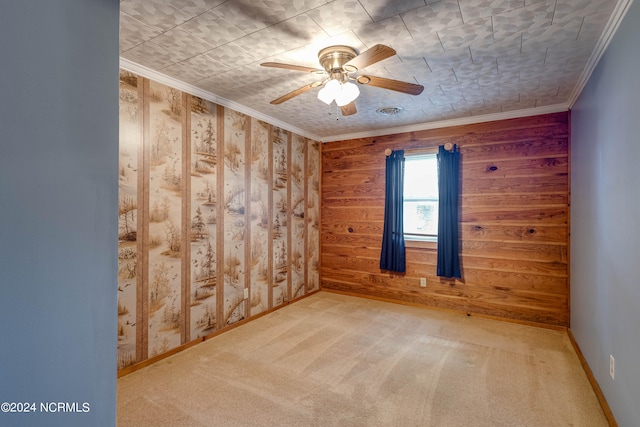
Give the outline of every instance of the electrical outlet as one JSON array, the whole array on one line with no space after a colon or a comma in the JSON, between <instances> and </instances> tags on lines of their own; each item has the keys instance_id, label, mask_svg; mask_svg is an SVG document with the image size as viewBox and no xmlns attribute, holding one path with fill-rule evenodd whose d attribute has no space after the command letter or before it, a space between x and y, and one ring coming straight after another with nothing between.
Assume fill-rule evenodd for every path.
<instances>
[{"instance_id":1,"label":"electrical outlet","mask_svg":"<svg viewBox=\"0 0 640 427\"><path fill-rule=\"evenodd\" d=\"M248 299L249 295L249 290L248 288L244 288L244 299Z\"/></svg>"},{"instance_id":2,"label":"electrical outlet","mask_svg":"<svg viewBox=\"0 0 640 427\"><path fill-rule=\"evenodd\" d=\"M426 287L427 285L426 278L420 278L420 287Z\"/></svg>"},{"instance_id":3,"label":"electrical outlet","mask_svg":"<svg viewBox=\"0 0 640 427\"><path fill-rule=\"evenodd\" d=\"M613 356L611 354L610 357L610 375L613 381L615 378L615 360Z\"/></svg>"}]
</instances>

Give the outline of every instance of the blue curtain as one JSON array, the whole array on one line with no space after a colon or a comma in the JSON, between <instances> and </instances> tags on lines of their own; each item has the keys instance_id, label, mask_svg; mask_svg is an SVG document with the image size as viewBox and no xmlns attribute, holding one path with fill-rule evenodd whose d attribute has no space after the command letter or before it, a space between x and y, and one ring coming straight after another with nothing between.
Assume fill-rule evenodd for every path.
<instances>
[{"instance_id":1,"label":"blue curtain","mask_svg":"<svg viewBox=\"0 0 640 427\"><path fill-rule=\"evenodd\" d=\"M396 272L405 272L405 247L403 225L403 203L404 175L404 150L398 150L391 153L386 159L385 186L385 204L384 223L382 247L380 261L380 269Z\"/></svg>"},{"instance_id":2,"label":"blue curtain","mask_svg":"<svg viewBox=\"0 0 640 427\"><path fill-rule=\"evenodd\" d=\"M439 200L438 225L437 254L437 276L452 278L461 278L459 255L458 218L458 197L459 153L455 144L450 152L445 150L444 146L440 146L437 154L438 174Z\"/></svg>"}]
</instances>

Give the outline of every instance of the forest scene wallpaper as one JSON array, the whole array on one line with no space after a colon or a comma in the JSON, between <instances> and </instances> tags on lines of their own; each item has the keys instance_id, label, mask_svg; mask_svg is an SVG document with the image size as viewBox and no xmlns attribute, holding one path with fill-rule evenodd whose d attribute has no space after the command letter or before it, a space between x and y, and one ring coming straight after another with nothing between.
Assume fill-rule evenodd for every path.
<instances>
[{"instance_id":1,"label":"forest scene wallpaper","mask_svg":"<svg viewBox=\"0 0 640 427\"><path fill-rule=\"evenodd\" d=\"M291 232L293 236L291 244L290 266L291 270L291 296L294 298L304 295L305 281L305 251L306 243L305 204L305 160L306 144L304 138L295 135L292 140L292 144L289 179L291 183L290 192Z\"/></svg>"},{"instance_id":2,"label":"forest scene wallpaper","mask_svg":"<svg viewBox=\"0 0 640 427\"><path fill-rule=\"evenodd\" d=\"M307 187L305 198L306 210L305 216L307 237L306 246L306 255L304 259L306 267L306 278L305 285L307 286L306 293L320 290L320 231L319 227L320 221L320 183L321 173L320 168L321 162L320 147L320 143L316 141L308 141L308 146L306 146L307 160L305 172L305 180Z\"/></svg>"},{"instance_id":3,"label":"forest scene wallpaper","mask_svg":"<svg viewBox=\"0 0 640 427\"><path fill-rule=\"evenodd\" d=\"M181 344L181 318L182 248L182 148L183 144L182 131L182 94L175 89L150 81L148 85L150 101L148 107L150 121L149 126L150 146L148 164L149 211L147 228L148 268L148 350L151 358Z\"/></svg>"},{"instance_id":4,"label":"forest scene wallpaper","mask_svg":"<svg viewBox=\"0 0 640 427\"><path fill-rule=\"evenodd\" d=\"M120 80L120 107L118 327L118 370L127 367L213 333L274 308L319 288L319 212L320 144L244 114L131 73L121 69Z\"/></svg>"},{"instance_id":5,"label":"forest scene wallpaper","mask_svg":"<svg viewBox=\"0 0 640 427\"><path fill-rule=\"evenodd\" d=\"M288 207L288 168L289 162L288 135L280 129L276 129L273 134L272 145L272 159L273 163L272 186L271 226L272 234L271 242L273 249L271 280L273 284L272 296L275 307L289 301L288 258Z\"/></svg>"},{"instance_id":6,"label":"forest scene wallpaper","mask_svg":"<svg viewBox=\"0 0 640 427\"><path fill-rule=\"evenodd\" d=\"M191 109L191 220L190 228L191 270L190 303L190 336L194 338L205 336L216 330L217 238L217 137L217 114L215 104L199 99L198 102L192 102Z\"/></svg>"},{"instance_id":7,"label":"forest scene wallpaper","mask_svg":"<svg viewBox=\"0 0 640 427\"><path fill-rule=\"evenodd\" d=\"M245 254L246 208L245 174L246 170L246 132L245 128L249 120L248 116L225 108L224 125L224 188L223 192L224 200L224 264L223 268L224 276L224 300L223 325L229 325L243 319L245 315L244 291L246 263Z\"/></svg>"},{"instance_id":8,"label":"forest scene wallpaper","mask_svg":"<svg viewBox=\"0 0 640 427\"><path fill-rule=\"evenodd\" d=\"M137 318L137 286L139 282L139 256L141 252L137 236L139 219L138 202L138 172L141 168L142 155L142 109L141 99L138 95L138 77L121 73L119 100L119 204L118 208L119 218L118 255L118 343L119 367L129 365L135 362L139 357L136 346L137 334L136 322Z\"/></svg>"},{"instance_id":9,"label":"forest scene wallpaper","mask_svg":"<svg viewBox=\"0 0 640 427\"><path fill-rule=\"evenodd\" d=\"M250 162L251 177L250 182L250 212L249 223L251 240L250 245L250 257L249 261L250 269L250 315L256 315L269 309L270 295L269 297L270 283L269 276L270 242L269 187L269 167L270 163L269 150L269 131L270 127L267 123L252 119L251 135Z\"/></svg>"}]
</instances>

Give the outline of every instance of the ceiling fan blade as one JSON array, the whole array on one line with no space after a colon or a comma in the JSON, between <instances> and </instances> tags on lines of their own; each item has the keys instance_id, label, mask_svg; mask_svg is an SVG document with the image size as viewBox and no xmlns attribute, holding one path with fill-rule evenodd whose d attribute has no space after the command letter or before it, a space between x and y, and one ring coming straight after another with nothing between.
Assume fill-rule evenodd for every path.
<instances>
[{"instance_id":1,"label":"ceiling fan blade","mask_svg":"<svg viewBox=\"0 0 640 427\"><path fill-rule=\"evenodd\" d=\"M275 105L280 104L311 89L315 87L318 87L320 82L315 82L310 84L309 84L288 93L270 102L270 103Z\"/></svg>"},{"instance_id":2,"label":"ceiling fan blade","mask_svg":"<svg viewBox=\"0 0 640 427\"><path fill-rule=\"evenodd\" d=\"M349 68L354 67L358 70L362 70L368 66L388 58L396 54L396 51L392 48L388 46L380 44L377 44L344 64L343 68L348 71L352 71Z\"/></svg>"},{"instance_id":3,"label":"ceiling fan blade","mask_svg":"<svg viewBox=\"0 0 640 427\"><path fill-rule=\"evenodd\" d=\"M290 64L279 63L273 62L267 62L259 64L262 66L276 68L286 69L305 72L324 73L326 71L316 68L308 67Z\"/></svg>"},{"instance_id":4,"label":"ceiling fan blade","mask_svg":"<svg viewBox=\"0 0 640 427\"><path fill-rule=\"evenodd\" d=\"M385 78L365 75L357 76L357 82L361 84L366 84L377 87L390 90L401 92L412 95L418 95L422 93L425 88L421 85Z\"/></svg>"},{"instance_id":5,"label":"ceiling fan blade","mask_svg":"<svg viewBox=\"0 0 640 427\"><path fill-rule=\"evenodd\" d=\"M341 111L343 116L347 116L352 115L357 113L357 111L354 100L352 102L341 107Z\"/></svg>"}]
</instances>

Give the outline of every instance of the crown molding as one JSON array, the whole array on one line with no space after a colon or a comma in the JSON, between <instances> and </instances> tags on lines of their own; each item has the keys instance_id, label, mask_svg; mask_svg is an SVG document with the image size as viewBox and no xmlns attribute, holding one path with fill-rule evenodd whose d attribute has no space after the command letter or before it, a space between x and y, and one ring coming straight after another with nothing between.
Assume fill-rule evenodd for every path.
<instances>
[{"instance_id":1,"label":"crown molding","mask_svg":"<svg viewBox=\"0 0 640 427\"><path fill-rule=\"evenodd\" d=\"M220 105L248 115L304 137L321 142L328 142L410 132L447 127L530 116L566 111L570 108L565 104L555 105L522 110L517 110L506 112L425 123L407 126L388 128L348 134L333 135L322 137L308 132L267 115L199 88L136 63L120 56L120 68L169 86Z\"/></svg>"},{"instance_id":2,"label":"crown molding","mask_svg":"<svg viewBox=\"0 0 640 427\"><path fill-rule=\"evenodd\" d=\"M633 0L618 0L613 12L580 77L566 103L548 106L468 117L397 127L345 134L332 135L321 137L243 105L214 94L121 57L120 64L121 68L220 105L248 115L304 137L323 142L328 142L419 131L515 118L567 111L571 109L577 100L618 29Z\"/></svg>"},{"instance_id":3,"label":"crown molding","mask_svg":"<svg viewBox=\"0 0 640 427\"><path fill-rule=\"evenodd\" d=\"M580 77L569 98L568 103L570 109L572 108L591 76L600 60L617 31L633 0L619 0L616 5L610 18Z\"/></svg>"},{"instance_id":4,"label":"crown molding","mask_svg":"<svg viewBox=\"0 0 640 427\"><path fill-rule=\"evenodd\" d=\"M518 110L474 116L453 119L391 128L381 129L370 131L347 134L337 135L323 138L321 142L328 142L364 138L394 134L413 132L439 128L450 127L473 124L485 122L502 120L540 115L568 111L570 106L566 103L547 106Z\"/></svg>"},{"instance_id":5,"label":"crown molding","mask_svg":"<svg viewBox=\"0 0 640 427\"><path fill-rule=\"evenodd\" d=\"M411 132L448 127L546 114L567 111L571 109L594 71L600 59L603 55L620 25L633 0L618 0L613 13L591 55L584 70L566 103L548 106L446 120L353 133L332 135L321 137L240 104L214 94L121 57L119 66L124 69L218 104L248 115L304 137L321 142L329 142Z\"/></svg>"},{"instance_id":6,"label":"crown molding","mask_svg":"<svg viewBox=\"0 0 640 427\"><path fill-rule=\"evenodd\" d=\"M320 137L284 122L240 104L201 89L172 77L131 61L120 56L120 68L174 88L217 104L234 110L271 124L288 131L316 141L321 141Z\"/></svg>"}]
</instances>

